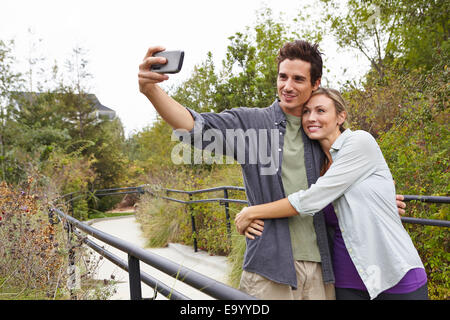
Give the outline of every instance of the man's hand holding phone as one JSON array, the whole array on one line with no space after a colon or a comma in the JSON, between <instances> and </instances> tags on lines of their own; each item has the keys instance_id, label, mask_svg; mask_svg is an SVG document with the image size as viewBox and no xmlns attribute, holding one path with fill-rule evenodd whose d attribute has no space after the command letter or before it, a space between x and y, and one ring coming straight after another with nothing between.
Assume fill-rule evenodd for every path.
<instances>
[{"instance_id":1,"label":"man's hand holding phone","mask_svg":"<svg viewBox=\"0 0 450 320\"><path fill-rule=\"evenodd\" d=\"M140 91L145 94L154 87L155 84L160 83L169 79L166 73L176 73L180 71L184 60L184 51L165 51L165 47L157 46L155 47L150 47L142 62L139 67L139 73L138 75Z\"/></svg>"},{"instance_id":2,"label":"man's hand holding phone","mask_svg":"<svg viewBox=\"0 0 450 320\"><path fill-rule=\"evenodd\" d=\"M164 72L170 72L172 73L180 71L182 64L183 56L182 52L177 51L175 56L173 51L169 55L169 51L165 52L165 48L160 46L156 46L149 48L142 62L139 66L138 78L139 88L140 92L146 96L161 117L174 129L184 129L188 131L192 130L194 123L194 119L187 109L172 98L161 88L157 84L170 79Z\"/></svg>"},{"instance_id":3,"label":"man's hand holding phone","mask_svg":"<svg viewBox=\"0 0 450 320\"><path fill-rule=\"evenodd\" d=\"M150 47L147 52L142 62L139 66L138 80L139 84L139 88L142 93L146 95L149 90L153 89L155 84L160 83L169 79L167 75L159 73L153 72L151 69L152 65L159 64L165 64L168 60L164 57L154 57L153 54L159 52L166 50L162 47L158 46L156 47Z\"/></svg>"}]
</instances>

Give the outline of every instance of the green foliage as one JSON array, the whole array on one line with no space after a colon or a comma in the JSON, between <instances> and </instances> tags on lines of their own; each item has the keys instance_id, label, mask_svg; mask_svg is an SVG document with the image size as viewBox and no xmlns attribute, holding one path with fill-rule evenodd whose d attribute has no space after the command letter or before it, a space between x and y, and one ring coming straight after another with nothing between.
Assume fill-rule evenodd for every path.
<instances>
[{"instance_id":1,"label":"green foliage","mask_svg":"<svg viewBox=\"0 0 450 320\"><path fill-rule=\"evenodd\" d=\"M402 81L396 87L381 86L375 90L391 91L399 89L397 94L400 101L397 114L393 119L393 125L380 134L378 141L396 182L397 193L403 194L436 195L448 196L450 188L450 174L448 169L450 162L450 134L448 126L449 105L447 99L449 90L448 85L449 76L446 63L448 55L441 55L440 63L436 65L430 72L414 72L402 77ZM449 234L447 228L416 226L406 226L425 265L430 283L429 288L429 294L432 299L448 299L450 295L450 275L448 246ZM408 205L407 216L430 219L450 220L450 213L448 205L444 205L412 203Z\"/></svg>"},{"instance_id":2,"label":"green foliage","mask_svg":"<svg viewBox=\"0 0 450 320\"><path fill-rule=\"evenodd\" d=\"M173 203L167 203L163 200L145 196L142 197L136 212L136 218L140 223L144 234L148 240L147 245L150 247L165 247L170 242L182 242L184 233L189 225L188 216L183 209Z\"/></svg>"},{"instance_id":3,"label":"green foliage","mask_svg":"<svg viewBox=\"0 0 450 320\"><path fill-rule=\"evenodd\" d=\"M165 191L153 184L151 190L157 197L151 196L142 197L139 203L136 216L143 226L144 233L149 239L149 246L165 246L168 242L175 241L193 245L195 237L197 239L198 247L213 254L222 255L228 255L231 250L231 239L227 233L225 207L217 203L203 203L187 205L168 201L158 198L158 196L167 196ZM226 185L242 185L242 179L240 168L236 165L229 166L219 166L210 171L199 170L181 169L176 176L171 180L172 184L163 186L173 189L186 190L195 190ZM192 199L197 200L209 198L223 198L223 191L194 195ZM230 204L229 209L231 220L231 230L235 229L233 223L235 214L240 211L242 205ZM228 197L236 199L245 199L245 195L241 192L230 192ZM169 197L187 201L189 196L185 194L179 195L170 192ZM194 216L197 234L192 234L191 211Z\"/></svg>"},{"instance_id":4,"label":"green foliage","mask_svg":"<svg viewBox=\"0 0 450 320\"><path fill-rule=\"evenodd\" d=\"M97 122L92 128L90 135L91 138L95 143L86 150L86 155L92 155L95 159L95 163L93 164L93 168L97 174L97 178L94 184L94 188L98 189L103 188L109 188L126 185L127 168L128 160L125 154L124 145L125 141L122 124L119 119L113 119L115 120Z\"/></svg>"},{"instance_id":5,"label":"green foliage","mask_svg":"<svg viewBox=\"0 0 450 320\"><path fill-rule=\"evenodd\" d=\"M215 67L212 58L212 53L209 52L205 61L199 65L194 67L191 77L185 81L183 86L177 87L173 95L174 98L181 104L185 106L194 107L202 112L209 112L215 105L215 101L216 91L215 86L219 80L216 74Z\"/></svg>"},{"instance_id":6,"label":"green foliage","mask_svg":"<svg viewBox=\"0 0 450 320\"><path fill-rule=\"evenodd\" d=\"M12 138L10 133L18 130L13 120L14 112L14 107L10 100L12 93L20 88L23 82L21 78L21 74L14 72L13 68L16 61L12 49L14 42L12 41L6 42L0 39L0 172L0 176L3 181L16 178L18 174L20 174L16 168L17 164L14 154L15 153L9 145Z\"/></svg>"},{"instance_id":7,"label":"green foliage","mask_svg":"<svg viewBox=\"0 0 450 320\"><path fill-rule=\"evenodd\" d=\"M397 24L398 31L402 46L401 59L407 69L414 69L420 67L430 70L436 65L440 63L439 57L434 54L439 51L445 53L449 51L449 35L450 35L448 14L450 10L450 2L443 0L436 0L432 1L422 0L399 0L388 2L388 10L392 12L398 12L399 20Z\"/></svg>"},{"instance_id":8,"label":"green foliage","mask_svg":"<svg viewBox=\"0 0 450 320\"><path fill-rule=\"evenodd\" d=\"M168 188L184 190L194 190L224 185L242 185L242 180L240 169L236 166L194 164L190 165L177 165L171 162L171 153L175 144L179 144L179 141L171 141L172 130L163 120L155 123L153 127L145 129L129 139L130 152L133 156L132 161L139 167L143 168L147 175L140 181L149 185L152 191L158 196L165 195L161 188ZM148 198L144 197L139 204L136 216L143 226L144 232L149 238L149 246L165 246L168 242L176 241L192 245L196 236L199 248L215 254L227 254L230 250L230 243L223 240L227 235L224 207L217 204L196 204L189 207L183 204L173 203L153 197ZM192 235L190 215L190 208L194 214L197 233ZM215 196L210 194L193 196L195 200L211 196L223 198L223 194ZM170 194L170 196L184 200L188 200L187 195ZM230 210L233 210L233 205L230 205Z\"/></svg>"},{"instance_id":9,"label":"green foliage","mask_svg":"<svg viewBox=\"0 0 450 320\"><path fill-rule=\"evenodd\" d=\"M346 49L351 48L360 52L369 60L374 71L381 80L385 77L385 72L391 67L393 62L402 64L405 69L412 70L422 67L428 71L440 60L436 60L435 52L448 52L450 36L448 15L450 2L443 0L430 1L426 0L394 0L390 1L374 0L349 0L345 2L333 0L321 0L323 7L323 18L319 33L326 34L331 32L339 46Z\"/></svg>"},{"instance_id":10,"label":"green foliage","mask_svg":"<svg viewBox=\"0 0 450 320\"><path fill-rule=\"evenodd\" d=\"M105 212L110 210L114 208L122 199L118 196L117 195L115 196L103 196L97 199L90 201L90 211L93 210L97 210L101 212ZM91 217L91 214L89 214L89 217Z\"/></svg>"},{"instance_id":11,"label":"green foliage","mask_svg":"<svg viewBox=\"0 0 450 320\"><path fill-rule=\"evenodd\" d=\"M72 57L67 60L64 78L59 73L59 68L55 65L52 74L43 74L43 82L54 85L45 89L38 83L39 92L33 92L33 70L38 69L37 62L45 59L36 59L30 56L29 86L28 91L23 91L25 80L22 75L13 72L15 61L11 42L0 41L0 105L1 109L0 134L0 172L2 180L14 183L22 181L33 171L38 171L46 176L57 190L63 194L72 191L84 191L126 185L128 181L128 160L125 153L125 139L122 125L119 119L112 120L97 118L93 108L94 103L93 96L87 93L91 76L87 68L86 52L81 48L74 48ZM74 205L81 218L86 216L88 204L81 200ZM88 205L93 205L91 200Z\"/></svg>"},{"instance_id":12,"label":"green foliage","mask_svg":"<svg viewBox=\"0 0 450 320\"><path fill-rule=\"evenodd\" d=\"M41 171L44 175L51 176L51 180L63 194L78 191L87 191L89 186L95 180L95 174L92 168L93 159L82 158L78 152L73 152L69 154L65 153L65 151L58 148L55 148L49 156L49 157L41 167Z\"/></svg>"},{"instance_id":13,"label":"green foliage","mask_svg":"<svg viewBox=\"0 0 450 320\"><path fill-rule=\"evenodd\" d=\"M174 145L180 141L171 141L172 129L168 124L161 120L159 120L152 125L154 126L145 128L127 140L127 144L128 148L127 153L129 160L142 170L137 172L137 177L141 176L145 172L149 177L158 176L165 170L169 170L174 166L169 159L171 159L171 152Z\"/></svg>"},{"instance_id":14,"label":"green foliage","mask_svg":"<svg viewBox=\"0 0 450 320\"><path fill-rule=\"evenodd\" d=\"M449 190L450 137L448 128L449 112L448 98L449 92L448 52L436 50L431 59L437 63L428 71L424 65L416 69L405 69L405 64L399 59L386 66L382 80L370 73L359 88L348 84L344 92L348 105L352 129L363 129L370 132L376 137L395 180L398 194L429 195L439 195L448 196ZM449 265L448 242L449 237L447 228L416 226L406 226L416 246L427 270L429 282L429 294L432 299L448 299L450 290L449 285L450 274ZM407 207L407 215L419 218L449 220L449 209L447 205L427 205L410 203Z\"/></svg>"},{"instance_id":15,"label":"green foliage","mask_svg":"<svg viewBox=\"0 0 450 320\"><path fill-rule=\"evenodd\" d=\"M447 124L423 119L423 114L418 113L411 122L403 121L401 127L394 127L380 138L380 145L386 157L397 185L397 193L404 194L439 195L448 195L450 178L448 170L449 164L450 145L449 132ZM447 228L417 226L408 226L407 229L413 240L425 265L430 283L429 288L429 294L432 299L448 299L450 295L450 273L449 262L450 256L448 252L450 236ZM450 220L450 213L448 205L429 205L412 203L407 205L407 215L420 218L446 220Z\"/></svg>"}]
</instances>

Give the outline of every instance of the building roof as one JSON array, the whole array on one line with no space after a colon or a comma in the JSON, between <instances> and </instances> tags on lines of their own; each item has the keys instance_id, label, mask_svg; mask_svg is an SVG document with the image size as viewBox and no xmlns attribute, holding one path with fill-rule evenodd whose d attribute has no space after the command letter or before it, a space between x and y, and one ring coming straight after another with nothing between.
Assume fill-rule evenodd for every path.
<instances>
[{"instance_id":1,"label":"building roof","mask_svg":"<svg viewBox=\"0 0 450 320\"><path fill-rule=\"evenodd\" d=\"M99 100L95 94L87 94L87 98L93 103L94 109L95 107L98 111L109 112L114 112L115 114L115 111L107 107L102 104L101 104Z\"/></svg>"},{"instance_id":2,"label":"building roof","mask_svg":"<svg viewBox=\"0 0 450 320\"><path fill-rule=\"evenodd\" d=\"M112 109L101 104L99 100L95 94L86 94L87 99L91 102L94 109L102 113L107 113L114 114L114 118L116 113L113 109ZM34 95L38 96L43 93L39 92L18 92L18 95L23 97L28 100L31 100L33 96Z\"/></svg>"}]
</instances>

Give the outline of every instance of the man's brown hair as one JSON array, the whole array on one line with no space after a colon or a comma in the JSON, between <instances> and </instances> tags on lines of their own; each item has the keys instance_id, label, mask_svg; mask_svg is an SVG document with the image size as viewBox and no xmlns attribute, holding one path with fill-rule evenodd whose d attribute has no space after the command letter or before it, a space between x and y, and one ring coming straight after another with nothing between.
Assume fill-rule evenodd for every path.
<instances>
[{"instance_id":1,"label":"man's brown hair","mask_svg":"<svg viewBox=\"0 0 450 320\"><path fill-rule=\"evenodd\" d=\"M280 50L277 58L278 62L278 69L281 62L287 59L292 60L299 59L310 63L310 74L311 84L314 85L317 80L322 77L322 70L323 64L321 55L322 55L318 48L318 44L312 44L304 40L297 40L285 43Z\"/></svg>"}]
</instances>

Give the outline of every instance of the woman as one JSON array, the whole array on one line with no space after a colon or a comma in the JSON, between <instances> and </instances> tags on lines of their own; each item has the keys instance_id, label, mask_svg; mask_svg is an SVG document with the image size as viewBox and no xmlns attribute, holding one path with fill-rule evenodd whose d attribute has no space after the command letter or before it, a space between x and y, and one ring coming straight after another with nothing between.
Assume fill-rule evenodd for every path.
<instances>
[{"instance_id":1,"label":"woman","mask_svg":"<svg viewBox=\"0 0 450 320\"><path fill-rule=\"evenodd\" d=\"M289 217L298 214L313 215L321 210L325 212L327 223L335 228L333 248L333 262L336 281L336 299L427 299L427 277L421 260L408 234L402 225L397 209L394 182L380 149L374 138L368 133L362 130L352 131L343 127L346 118L345 103L338 91L331 89L319 88L303 108L302 126L309 138L318 140L326 156L322 171L322 176L307 190L298 191L281 200L266 204L244 208L235 218L237 230L251 239L255 236L264 236L262 219Z\"/></svg>"}]
</instances>

